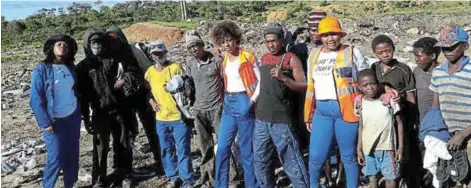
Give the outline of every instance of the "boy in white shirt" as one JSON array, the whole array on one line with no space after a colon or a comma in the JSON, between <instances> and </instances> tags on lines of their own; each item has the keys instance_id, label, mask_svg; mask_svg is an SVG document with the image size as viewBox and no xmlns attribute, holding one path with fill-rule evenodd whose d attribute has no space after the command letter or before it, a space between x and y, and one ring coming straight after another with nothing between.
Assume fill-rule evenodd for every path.
<instances>
[{"instance_id":1,"label":"boy in white shirt","mask_svg":"<svg viewBox=\"0 0 471 188\"><path fill-rule=\"evenodd\" d=\"M379 88L377 79L374 71L370 69L366 69L359 72L359 85L363 95L361 102L360 121L358 135L358 142L357 147L358 161L360 165L364 166L363 173L370 178L370 187L374 188L378 187L378 181L377 176L380 172L386 180L386 188L395 188L397 184L396 180L398 180L400 167L399 164L402 158L403 146L403 125L399 111L400 111L399 104L391 100L387 106L383 105L382 98L384 95Z\"/></svg>"}]
</instances>

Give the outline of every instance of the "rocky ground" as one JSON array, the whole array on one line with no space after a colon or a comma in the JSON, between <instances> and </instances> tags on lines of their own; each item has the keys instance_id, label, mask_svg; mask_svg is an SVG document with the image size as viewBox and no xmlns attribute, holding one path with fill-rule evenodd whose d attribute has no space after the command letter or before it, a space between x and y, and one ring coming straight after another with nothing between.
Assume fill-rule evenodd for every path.
<instances>
[{"instance_id":1,"label":"rocky ground","mask_svg":"<svg viewBox=\"0 0 471 188\"><path fill-rule=\"evenodd\" d=\"M42 57L42 48L24 48L21 52L30 54L26 60L1 62L1 96L1 112L2 170L2 187L41 187L42 170L44 166L45 158L44 146L42 142L42 135L37 126L29 105L29 92L31 75L32 71ZM344 42L358 46L364 54L374 60L370 44L374 36L381 34L390 35L396 44L396 51L395 56L401 61L414 67L414 59L411 53L411 46L416 39L425 36L437 37L440 27L447 25L456 25L463 26L471 32L471 14L467 14L427 15L408 15L366 18L354 21L348 20L343 20L343 27L348 33ZM86 132L82 130L80 144L80 172L77 187L89 187L91 180L92 152L92 138ZM259 57L267 52L264 46L262 32L263 24L245 23L241 25L245 36L245 40L242 46L252 51ZM137 139L134 156L134 168L139 169L144 169L153 163L151 153L146 153L147 141L142 130ZM181 62L189 56L184 47L184 41L175 41L170 47L170 52L174 61ZM141 179L138 187L163 187L166 183L165 178L157 176ZM208 38L209 30L214 22L202 21L198 29L205 39L209 42ZM191 147L195 154L194 169L198 170L198 159L195 145ZM17 51L7 49L2 49L2 55L20 53ZM76 57L77 61L83 59L84 53L80 50ZM63 187L61 177L56 187ZM112 152L110 152L109 168L112 166L111 159ZM12 168L6 168L8 163ZM466 53L470 56L470 50ZM443 55L439 58L443 61Z\"/></svg>"}]
</instances>

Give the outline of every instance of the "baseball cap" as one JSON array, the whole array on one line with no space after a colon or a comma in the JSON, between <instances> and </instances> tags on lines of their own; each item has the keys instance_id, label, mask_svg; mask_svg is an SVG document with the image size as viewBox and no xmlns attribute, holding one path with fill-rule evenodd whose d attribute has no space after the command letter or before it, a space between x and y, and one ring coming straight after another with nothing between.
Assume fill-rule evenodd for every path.
<instances>
[{"instance_id":1,"label":"baseball cap","mask_svg":"<svg viewBox=\"0 0 471 188\"><path fill-rule=\"evenodd\" d=\"M440 30L440 35L439 40L435 45L435 47L450 47L460 42L468 42L468 34L466 31L459 27L445 27Z\"/></svg>"},{"instance_id":2,"label":"baseball cap","mask_svg":"<svg viewBox=\"0 0 471 188\"><path fill-rule=\"evenodd\" d=\"M153 42L149 44L149 49L150 53L159 52L167 52L166 46L165 45L163 41L162 40L158 40L158 41Z\"/></svg>"}]
</instances>

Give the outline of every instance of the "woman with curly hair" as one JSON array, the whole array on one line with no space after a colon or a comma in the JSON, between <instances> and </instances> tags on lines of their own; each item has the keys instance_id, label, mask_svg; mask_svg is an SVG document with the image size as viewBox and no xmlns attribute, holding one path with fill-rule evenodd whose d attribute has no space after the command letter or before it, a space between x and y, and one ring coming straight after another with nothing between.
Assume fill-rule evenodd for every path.
<instances>
[{"instance_id":1,"label":"woman with curly hair","mask_svg":"<svg viewBox=\"0 0 471 188\"><path fill-rule=\"evenodd\" d=\"M30 98L30 105L34 113L37 123L42 131L47 151L47 157L46 164L44 168L43 187L48 188L53 188L62 169L63 172L64 188L72 188L78 177L79 149L81 112L75 87L76 81L74 61L74 57L77 51L77 44L75 40L69 36L65 35L58 35L50 38L45 42L43 51L46 56L45 60L34 69L32 76Z\"/></svg>"},{"instance_id":2,"label":"woman with curly hair","mask_svg":"<svg viewBox=\"0 0 471 188\"><path fill-rule=\"evenodd\" d=\"M216 24L211 31L211 37L215 44L222 47L226 53L225 53L221 68L224 79L225 93L222 116L220 126L218 133L218 144L216 158L215 187L228 187L229 167L229 160L231 153L231 147L238 132L238 139L241 152L241 161L244 172L245 186L251 188L258 187L254 172L253 159L252 132L255 124L253 107L257 100L259 93L259 78L260 80L259 62L253 54L239 46L242 40L242 32L239 26L231 21L223 21Z\"/></svg>"}]
</instances>

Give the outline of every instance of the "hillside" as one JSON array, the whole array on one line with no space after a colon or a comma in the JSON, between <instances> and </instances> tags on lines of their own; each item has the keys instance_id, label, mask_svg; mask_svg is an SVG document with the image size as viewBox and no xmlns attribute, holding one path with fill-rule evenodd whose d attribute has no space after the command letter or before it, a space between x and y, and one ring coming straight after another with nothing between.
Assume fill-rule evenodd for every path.
<instances>
[{"instance_id":1,"label":"hillside","mask_svg":"<svg viewBox=\"0 0 471 188\"><path fill-rule=\"evenodd\" d=\"M132 2L114 7L104 7L99 11L90 10L79 4L69 10L60 15L48 15L47 11L20 21L4 22L2 19L1 80L2 99L1 106L1 128L2 153L6 144L32 140L42 143L41 133L37 126L28 102L31 74L33 69L42 58L42 42L53 33L70 33L80 42L84 29L92 26L106 28L112 25L118 25L122 27L130 41L144 41L162 39L167 42L171 57L176 62L183 63L189 56L184 44L183 32L187 29L197 29L207 43L207 49L212 50L209 38L209 30L216 21L223 18L237 20L244 33L243 47L254 52L259 59L266 51L262 34L263 25L268 21L278 21L284 23L285 27L303 26L306 18L307 10L313 7L324 9L331 15L340 17L343 27L348 33L343 42L359 47L371 62L375 60L371 50L370 43L374 36L381 34L389 35L396 44L395 57L414 68L414 58L410 51L412 43L419 38L425 36L437 37L440 27L447 25L459 25L471 32L471 4L467 2L334 2L302 2L220 2L188 3L189 21L181 22L177 4L166 3ZM11 173L2 173L2 187L41 187L41 175L44 164L45 152L40 152L27 155L28 159L34 158L38 163L34 168L26 171L18 170ZM92 153L91 136L82 131L81 135L80 172L77 187L90 187ZM147 141L140 125L141 130L136 142L134 157L134 165L138 170L146 169L153 161L151 155L146 152ZM168 180L160 176L154 176L138 180L139 187L147 188L164 186ZM197 172L200 158L193 144L194 168ZM282 187L289 187L283 174L278 172L277 177ZM84 58L81 46L76 57L78 61ZM109 166L111 171L112 152L109 153ZM63 187L61 177L56 187ZM471 56L471 49L466 53ZM443 54L439 57L443 61Z\"/></svg>"}]
</instances>

